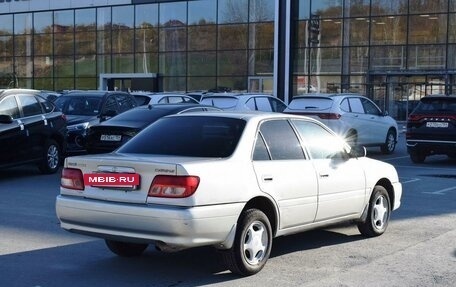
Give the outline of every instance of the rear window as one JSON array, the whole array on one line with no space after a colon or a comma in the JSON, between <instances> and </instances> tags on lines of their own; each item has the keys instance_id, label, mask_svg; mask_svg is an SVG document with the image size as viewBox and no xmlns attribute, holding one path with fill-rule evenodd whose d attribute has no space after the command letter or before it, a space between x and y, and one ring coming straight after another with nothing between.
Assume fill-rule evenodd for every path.
<instances>
[{"instance_id":1,"label":"rear window","mask_svg":"<svg viewBox=\"0 0 456 287\"><path fill-rule=\"evenodd\" d=\"M205 97L201 100L200 104L202 104L214 106L223 109L228 109L236 107L238 100L237 98L231 97Z\"/></svg>"},{"instance_id":2,"label":"rear window","mask_svg":"<svg viewBox=\"0 0 456 287\"><path fill-rule=\"evenodd\" d=\"M456 98L423 98L418 104L413 113L449 113L453 114L456 113Z\"/></svg>"},{"instance_id":3,"label":"rear window","mask_svg":"<svg viewBox=\"0 0 456 287\"><path fill-rule=\"evenodd\" d=\"M294 110L325 110L330 109L333 103L333 100L329 98L313 97L305 97L301 98L296 98L291 101L288 107L289 109Z\"/></svg>"},{"instance_id":4,"label":"rear window","mask_svg":"<svg viewBox=\"0 0 456 287\"><path fill-rule=\"evenodd\" d=\"M187 116L185 117L177 117L161 118L137 135L118 150L119 153L128 153L183 156L194 157L210 157L221 158L230 156L234 152L246 124L244 120L227 118L204 116Z\"/></svg>"},{"instance_id":5,"label":"rear window","mask_svg":"<svg viewBox=\"0 0 456 287\"><path fill-rule=\"evenodd\" d=\"M55 104L65 115L70 115L95 116L99 114L102 97L93 97L87 96L89 97L69 96L62 96L56 99Z\"/></svg>"}]
</instances>

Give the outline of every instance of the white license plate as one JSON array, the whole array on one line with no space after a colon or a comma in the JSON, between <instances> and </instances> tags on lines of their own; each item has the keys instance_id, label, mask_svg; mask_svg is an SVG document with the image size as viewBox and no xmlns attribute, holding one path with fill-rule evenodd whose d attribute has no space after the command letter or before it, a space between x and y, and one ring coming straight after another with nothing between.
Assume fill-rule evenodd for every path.
<instances>
[{"instance_id":1,"label":"white license plate","mask_svg":"<svg viewBox=\"0 0 456 287\"><path fill-rule=\"evenodd\" d=\"M121 135L101 135L101 136L100 140L103 141L121 141Z\"/></svg>"},{"instance_id":2,"label":"white license plate","mask_svg":"<svg viewBox=\"0 0 456 287\"><path fill-rule=\"evenodd\" d=\"M427 122L426 125L426 127L435 128L447 128L448 126L448 122Z\"/></svg>"}]
</instances>

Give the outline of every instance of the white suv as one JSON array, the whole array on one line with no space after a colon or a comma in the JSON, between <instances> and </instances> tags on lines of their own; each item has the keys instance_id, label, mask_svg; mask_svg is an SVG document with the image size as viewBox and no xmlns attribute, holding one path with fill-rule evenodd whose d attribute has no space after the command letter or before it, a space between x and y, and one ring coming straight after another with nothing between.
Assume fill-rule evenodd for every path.
<instances>
[{"instance_id":1,"label":"white suv","mask_svg":"<svg viewBox=\"0 0 456 287\"><path fill-rule=\"evenodd\" d=\"M386 154L393 153L397 142L398 128L396 121L385 112L384 112L371 100L363 96L356 94L311 94L307 95L294 97L284 112L292 114L298 114L312 117L322 122L338 134L345 138L349 145L380 146L382 152Z\"/></svg>"}]
</instances>

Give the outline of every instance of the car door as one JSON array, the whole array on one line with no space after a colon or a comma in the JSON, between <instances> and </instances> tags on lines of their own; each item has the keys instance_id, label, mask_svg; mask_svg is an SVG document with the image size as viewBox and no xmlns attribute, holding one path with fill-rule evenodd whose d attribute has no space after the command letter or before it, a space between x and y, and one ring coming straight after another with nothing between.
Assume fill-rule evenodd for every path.
<instances>
[{"instance_id":1,"label":"car door","mask_svg":"<svg viewBox=\"0 0 456 287\"><path fill-rule=\"evenodd\" d=\"M34 159L41 158L43 153L44 144L48 129L48 122L43 113L41 105L37 99L34 95L17 95L20 104L20 108L22 111L22 121L24 125L27 139L26 148L21 151L22 155L27 158Z\"/></svg>"},{"instance_id":2,"label":"car door","mask_svg":"<svg viewBox=\"0 0 456 287\"><path fill-rule=\"evenodd\" d=\"M25 128L20 117L20 113L17 101L15 96L8 96L0 101L0 115L12 116L13 122L4 122L0 123L0 165L7 165L14 162L22 161L25 159L22 152L27 142Z\"/></svg>"},{"instance_id":3,"label":"car door","mask_svg":"<svg viewBox=\"0 0 456 287\"><path fill-rule=\"evenodd\" d=\"M287 120L269 120L261 124L258 132L252 160L258 183L261 190L271 196L276 202L279 208L280 219L279 224L280 229L291 228L313 222L317 211L317 191L318 187L317 176L311 161L305 155L296 134Z\"/></svg>"},{"instance_id":4,"label":"car door","mask_svg":"<svg viewBox=\"0 0 456 287\"><path fill-rule=\"evenodd\" d=\"M346 144L338 137L318 123L306 120L293 120L292 122L301 138L312 159L313 164L317 173L319 190L318 195L318 211L316 217L316 221L321 221L361 213L364 207L365 199L367 193L365 175L362 167L357 158L350 157L346 151Z\"/></svg>"},{"instance_id":5,"label":"car door","mask_svg":"<svg viewBox=\"0 0 456 287\"><path fill-rule=\"evenodd\" d=\"M368 139L374 143L381 143L385 142L387 133L390 127L390 123L386 122L385 116L381 110L369 99L365 98L360 98L362 104L364 109L364 114L362 115L364 120L365 124L370 132L367 133Z\"/></svg>"}]
</instances>

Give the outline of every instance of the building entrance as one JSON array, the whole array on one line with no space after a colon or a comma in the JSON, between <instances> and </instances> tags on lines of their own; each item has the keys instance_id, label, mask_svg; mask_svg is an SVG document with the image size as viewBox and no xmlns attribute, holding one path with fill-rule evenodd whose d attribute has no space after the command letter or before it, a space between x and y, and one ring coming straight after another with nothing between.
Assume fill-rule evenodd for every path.
<instances>
[{"instance_id":1,"label":"building entrance","mask_svg":"<svg viewBox=\"0 0 456 287\"><path fill-rule=\"evenodd\" d=\"M423 97L434 94L450 94L454 88L455 75L443 74L397 74L393 75L387 74L382 74L370 75L369 84L369 93L371 97L382 109L387 111L394 118L399 121L406 121L410 112L414 109L419 100Z\"/></svg>"}]
</instances>

